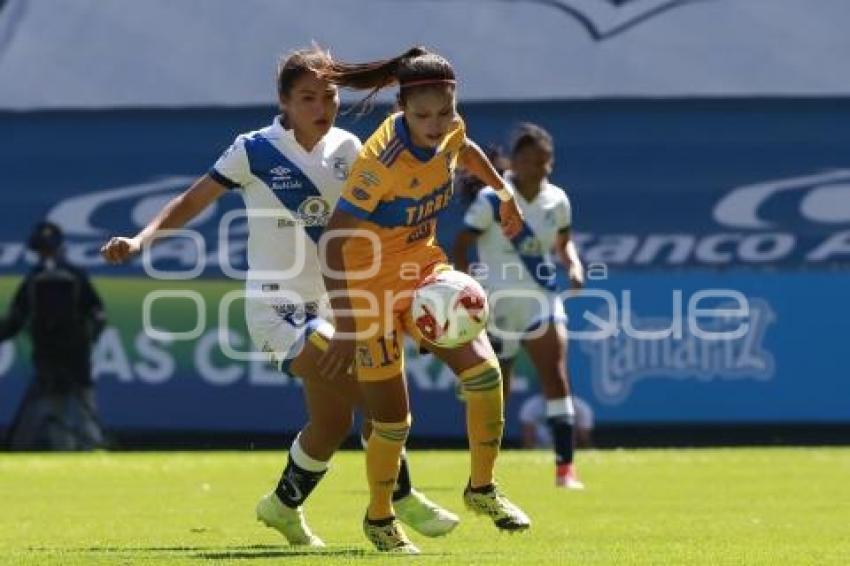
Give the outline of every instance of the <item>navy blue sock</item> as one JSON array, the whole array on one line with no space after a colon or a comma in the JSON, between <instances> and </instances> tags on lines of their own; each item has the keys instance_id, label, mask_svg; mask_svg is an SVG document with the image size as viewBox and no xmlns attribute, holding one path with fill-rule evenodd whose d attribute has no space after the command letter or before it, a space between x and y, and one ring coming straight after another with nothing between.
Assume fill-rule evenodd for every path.
<instances>
[{"instance_id":1,"label":"navy blue sock","mask_svg":"<svg viewBox=\"0 0 850 566\"><path fill-rule=\"evenodd\" d=\"M411 494L412 487L409 470L409 466L405 455L403 452L400 459L400 467L395 489L392 496L392 501L397 501Z\"/></svg>"},{"instance_id":2,"label":"navy blue sock","mask_svg":"<svg viewBox=\"0 0 850 566\"><path fill-rule=\"evenodd\" d=\"M570 418L566 415L549 417L545 420L553 436L556 465L569 464L573 463L574 451L574 446L573 425Z\"/></svg>"},{"instance_id":3,"label":"navy blue sock","mask_svg":"<svg viewBox=\"0 0 850 566\"><path fill-rule=\"evenodd\" d=\"M307 498L325 474L327 470L320 472L311 472L300 467L294 462L290 456L275 491L277 496L283 504L291 508L295 508L301 505Z\"/></svg>"}]
</instances>

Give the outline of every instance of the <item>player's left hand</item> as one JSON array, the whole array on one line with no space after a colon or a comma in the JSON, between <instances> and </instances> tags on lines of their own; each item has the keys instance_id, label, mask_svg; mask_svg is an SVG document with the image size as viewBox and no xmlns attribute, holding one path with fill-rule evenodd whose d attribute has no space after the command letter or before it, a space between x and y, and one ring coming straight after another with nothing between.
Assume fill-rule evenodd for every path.
<instances>
[{"instance_id":1,"label":"player's left hand","mask_svg":"<svg viewBox=\"0 0 850 566\"><path fill-rule=\"evenodd\" d=\"M517 235L522 229L523 216L514 199L510 200L501 202L500 207L501 228L505 236L510 239Z\"/></svg>"}]
</instances>

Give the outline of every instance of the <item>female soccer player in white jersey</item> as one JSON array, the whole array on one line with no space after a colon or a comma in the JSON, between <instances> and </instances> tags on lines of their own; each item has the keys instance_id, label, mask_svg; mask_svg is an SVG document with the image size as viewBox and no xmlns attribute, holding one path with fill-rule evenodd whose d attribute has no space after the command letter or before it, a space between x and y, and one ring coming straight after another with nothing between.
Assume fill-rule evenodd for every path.
<instances>
[{"instance_id":1,"label":"female soccer player in white jersey","mask_svg":"<svg viewBox=\"0 0 850 566\"><path fill-rule=\"evenodd\" d=\"M333 335L316 244L339 197L348 172L362 145L352 133L333 127L339 107L338 89L311 71L330 60L327 53L316 47L295 52L280 63L277 82L281 115L268 127L238 136L207 173L171 202L135 237L113 237L100 250L108 262L124 262L152 241L161 230L181 228L229 189L239 190L247 207L249 231L247 251L246 312L247 326L257 350L269 353L271 361L283 371L302 377L309 421L292 443L287 464L276 489L261 499L257 506L257 518L283 534L292 545L323 546L322 540L312 534L304 519L302 504L326 472L330 458L351 430L353 409L359 404L358 386L352 375L323 375L316 363ZM403 456L394 496L400 519L425 536L442 536L455 527L459 519L411 488L408 467Z\"/></svg>"},{"instance_id":2,"label":"female soccer player in white jersey","mask_svg":"<svg viewBox=\"0 0 850 566\"><path fill-rule=\"evenodd\" d=\"M564 191L546 180L552 169L554 144L550 134L534 124L522 124L512 146L511 167L505 179L513 185L526 222L523 229L515 238L507 239L499 228L499 200L492 188L486 188L479 192L465 215L466 230L459 234L454 249L456 268L469 272L468 251L476 242L480 263L473 272L485 286L490 297L491 315L488 331L499 356L506 399L509 393L514 360L521 346L525 348L537 371L546 402L546 416L554 441L556 468L556 485L573 489L583 489L573 465L575 412L571 395L566 360L567 335L564 305L555 287L555 269L551 252L553 248L566 268L573 288L582 287L584 279L583 267L570 236L571 205Z\"/></svg>"}]
</instances>

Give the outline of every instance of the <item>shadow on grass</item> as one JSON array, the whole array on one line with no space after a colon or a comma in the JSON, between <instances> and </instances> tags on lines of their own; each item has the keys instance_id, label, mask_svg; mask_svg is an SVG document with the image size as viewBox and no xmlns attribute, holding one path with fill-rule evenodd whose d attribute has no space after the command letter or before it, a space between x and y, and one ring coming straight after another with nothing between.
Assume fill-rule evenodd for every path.
<instances>
[{"instance_id":1,"label":"shadow on grass","mask_svg":"<svg viewBox=\"0 0 850 566\"><path fill-rule=\"evenodd\" d=\"M216 552L202 552L194 554L193 557L208 560L224 560L270 558L280 558L300 556L320 556L353 558L366 557L368 553L365 549L351 548L328 548L305 550L282 548L278 547L278 550L249 550L221 549Z\"/></svg>"},{"instance_id":2,"label":"shadow on grass","mask_svg":"<svg viewBox=\"0 0 850 566\"><path fill-rule=\"evenodd\" d=\"M294 556L324 556L353 558L366 556L370 552L361 548L346 547L305 549L274 545L260 545L228 546L195 546L191 545L173 546L99 546L80 548L32 547L27 550L38 552L53 552L60 551L64 553L95 554L161 553L181 555L187 557L209 560L253 559L262 558L274 558Z\"/></svg>"},{"instance_id":3,"label":"shadow on grass","mask_svg":"<svg viewBox=\"0 0 850 566\"><path fill-rule=\"evenodd\" d=\"M259 559L314 556L319 557L354 558L375 558L376 552L361 548L349 547L333 547L306 549L274 545L260 545L222 546L194 546L190 545L180 546L99 546L80 548L31 547L27 550L37 552L55 552L87 554L112 554L119 555L131 553L158 553L173 554L177 557L192 558L214 561L219 560ZM428 555L450 555L443 553L435 553L429 552Z\"/></svg>"}]
</instances>

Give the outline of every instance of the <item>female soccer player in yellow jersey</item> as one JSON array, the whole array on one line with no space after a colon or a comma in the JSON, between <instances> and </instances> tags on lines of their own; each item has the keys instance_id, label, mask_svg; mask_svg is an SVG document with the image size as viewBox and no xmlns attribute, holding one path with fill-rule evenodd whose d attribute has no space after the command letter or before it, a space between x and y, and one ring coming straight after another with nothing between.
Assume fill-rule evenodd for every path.
<instances>
[{"instance_id":1,"label":"female soccer player in yellow jersey","mask_svg":"<svg viewBox=\"0 0 850 566\"><path fill-rule=\"evenodd\" d=\"M121 263L150 243L161 230L180 228L230 189L238 190L245 202L249 223L246 317L248 329L257 349L268 353L279 369L302 378L309 421L291 444L288 461L275 490L263 497L257 505L257 519L277 530L293 545L323 546L323 542L308 529L301 506L325 474L334 451L350 433L353 409L360 404L358 387L352 376L322 374L316 364L333 333L315 244L343 187L344 179L362 144L354 135L333 126L339 107L338 89L310 70L331 60L327 53L318 48L295 51L280 63L277 82L281 115L265 128L240 135L203 177L174 199L135 237L112 237L100 250L107 261ZM403 460L394 496L401 520L426 536L442 536L455 527L459 519L411 488L407 465Z\"/></svg>"},{"instance_id":2,"label":"female soccer player in yellow jersey","mask_svg":"<svg viewBox=\"0 0 850 566\"><path fill-rule=\"evenodd\" d=\"M323 237L326 248L325 280L334 313L336 332L319 366L332 375L353 365L374 427L367 446L367 473L371 497L364 522L365 534L379 550L407 553L419 552L395 520L391 496L401 451L411 425L407 390L403 374L402 331L423 342L409 314L412 290L428 275L450 268L435 238L436 217L451 201L453 172L459 165L496 189L502 201L500 211L502 228L511 236L521 229L522 219L511 192L476 144L466 137L464 123L456 113L455 76L451 65L442 57L418 46L393 59L361 64L332 63L316 72L338 86L372 90L365 102L385 86L399 84L398 103L402 111L388 117L363 146ZM458 374L465 392L472 471L463 497L468 508L489 516L501 530L522 530L531 526L528 517L496 489L493 473L504 425L500 365L484 332L472 342L454 349L441 349L421 343Z\"/></svg>"}]
</instances>

